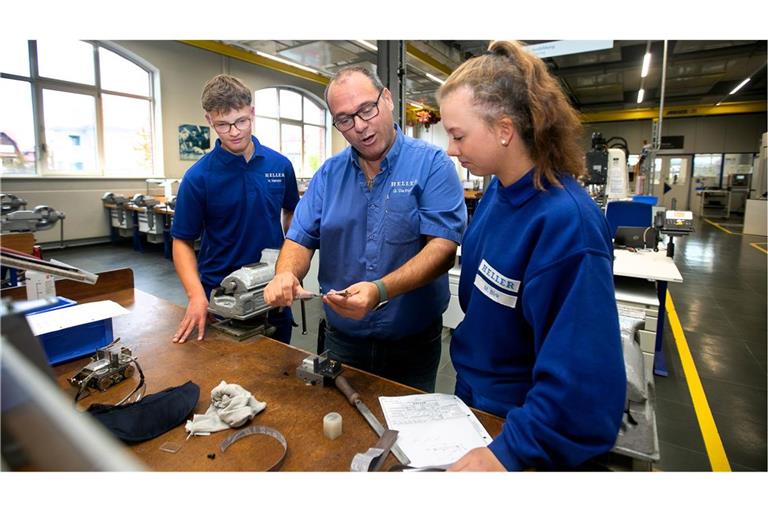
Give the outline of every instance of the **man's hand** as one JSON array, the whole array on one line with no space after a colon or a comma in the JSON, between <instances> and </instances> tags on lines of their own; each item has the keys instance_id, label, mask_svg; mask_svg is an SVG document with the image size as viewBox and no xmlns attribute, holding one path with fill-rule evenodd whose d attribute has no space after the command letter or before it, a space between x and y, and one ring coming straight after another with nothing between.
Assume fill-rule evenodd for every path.
<instances>
[{"instance_id":1,"label":"man's hand","mask_svg":"<svg viewBox=\"0 0 768 512\"><path fill-rule=\"evenodd\" d=\"M323 296L323 302L331 307L332 310L341 316L359 320L361 319L379 303L379 292L377 286L372 282L365 281L356 283L346 288L346 294L334 294L330 293Z\"/></svg>"},{"instance_id":2,"label":"man's hand","mask_svg":"<svg viewBox=\"0 0 768 512\"><path fill-rule=\"evenodd\" d=\"M496 457L490 449L484 447L471 450L460 459L448 468L447 471L506 471L506 469Z\"/></svg>"},{"instance_id":3,"label":"man's hand","mask_svg":"<svg viewBox=\"0 0 768 512\"><path fill-rule=\"evenodd\" d=\"M185 343L187 339L196 328L198 334L197 341L202 340L204 336L207 316L208 301L204 296L196 299L191 299L187 307L185 315L172 339L173 343Z\"/></svg>"},{"instance_id":4,"label":"man's hand","mask_svg":"<svg viewBox=\"0 0 768 512\"><path fill-rule=\"evenodd\" d=\"M298 279L293 273L287 271L276 274L264 290L264 299L266 303L272 306L278 306L282 307L291 306L297 295L301 294L305 292Z\"/></svg>"}]
</instances>

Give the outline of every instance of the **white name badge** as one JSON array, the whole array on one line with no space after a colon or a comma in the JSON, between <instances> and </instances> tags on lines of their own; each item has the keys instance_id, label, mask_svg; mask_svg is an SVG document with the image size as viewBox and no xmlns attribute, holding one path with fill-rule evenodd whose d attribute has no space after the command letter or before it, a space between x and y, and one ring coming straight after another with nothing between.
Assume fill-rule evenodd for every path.
<instances>
[{"instance_id":1,"label":"white name badge","mask_svg":"<svg viewBox=\"0 0 768 512\"><path fill-rule=\"evenodd\" d=\"M488 283L478 274L475 278L474 285L476 287L486 296L493 301L510 308L515 308L517 299L517 296L511 295L500 291L493 287Z\"/></svg>"}]
</instances>

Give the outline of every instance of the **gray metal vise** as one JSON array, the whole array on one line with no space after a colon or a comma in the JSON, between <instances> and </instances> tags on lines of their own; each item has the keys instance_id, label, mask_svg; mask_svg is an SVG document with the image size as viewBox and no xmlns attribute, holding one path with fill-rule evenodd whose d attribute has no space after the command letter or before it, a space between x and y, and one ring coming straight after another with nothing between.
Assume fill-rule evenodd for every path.
<instances>
[{"instance_id":1,"label":"gray metal vise","mask_svg":"<svg viewBox=\"0 0 768 512\"><path fill-rule=\"evenodd\" d=\"M0 201L2 204L2 215L0 219L1 232L32 232L50 229L61 219L65 219L65 214L45 205L36 206L33 210L23 210L19 209L27 204L25 200L19 198L11 194L3 194Z\"/></svg>"},{"instance_id":2,"label":"gray metal vise","mask_svg":"<svg viewBox=\"0 0 768 512\"><path fill-rule=\"evenodd\" d=\"M241 267L223 279L220 286L211 291L208 310L212 313L227 318L239 320L245 320L265 313L274 307L265 303L263 293L265 288L275 275L275 264L278 251L273 249L265 249L262 253L262 261Z\"/></svg>"}]
</instances>

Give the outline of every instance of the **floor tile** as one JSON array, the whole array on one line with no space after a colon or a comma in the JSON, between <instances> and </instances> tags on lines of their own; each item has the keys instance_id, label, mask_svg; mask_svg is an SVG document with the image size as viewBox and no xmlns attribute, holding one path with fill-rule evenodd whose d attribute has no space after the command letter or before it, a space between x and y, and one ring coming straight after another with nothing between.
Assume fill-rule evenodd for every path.
<instances>
[{"instance_id":1,"label":"floor tile","mask_svg":"<svg viewBox=\"0 0 768 512\"><path fill-rule=\"evenodd\" d=\"M698 471L707 472L711 471L711 467L708 457L704 452L688 449L663 440L660 443L660 461L654 465L654 469L671 472L675 471L679 472L686 471Z\"/></svg>"}]
</instances>

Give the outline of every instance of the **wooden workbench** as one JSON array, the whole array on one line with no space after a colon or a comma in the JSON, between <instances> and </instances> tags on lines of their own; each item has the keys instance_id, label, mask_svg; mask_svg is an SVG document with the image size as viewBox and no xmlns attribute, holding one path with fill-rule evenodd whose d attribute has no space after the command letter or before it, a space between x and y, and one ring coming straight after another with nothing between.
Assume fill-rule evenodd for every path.
<instances>
[{"instance_id":1,"label":"wooden workbench","mask_svg":"<svg viewBox=\"0 0 768 512\"><path fill-rule=\"evenodd\" d=\"M264 425L279 430L287 439L288 451L281 470L294 471L348 471L353 456L373 446L378 438L358 412L337 389L306 385L295 376L295 369L309 353L265 337L258 336L239 343L209 328L205 340L176 344L170 341L184 313L185 309L134 288L131 270L124 269L102 274L96 287L64 280L57 282L57 293L84 302L109 298L129 309L130 314L113 319L113 332L137 356L146 377L147 394L192 381L200 386L200 397L194 413L203 414L210 405L210 391L223 380L242 386L268 406L247 425ZM236 430L232 429L187 440L183 423L160 437L129 447L149 469L165 471L257 471L267 469L280 455L282 448L276 440L260 435L247 437L230 446L223 454L218 445ZM412 388L348 367L343 373L365 403L384 425L384 419L377 397L407 395L421 392ZM81 400L80 407L87 407L91 402L115 403L132 389L138 381L138 372L132 379ZM334 441L326 439L322 431L323 416L333 410L343 416L343 434ZM66 380L86 364L86 358L55 366L55 371L62 389L71 390ZM479 411L474 412L493 437L500 433L503 420ZM169 441L183 446L177 453L161 452L160 447ZM397 459L390 455L385 467L397 463ZM3 292L12 295L22 291Z\"/></svg>"}]
</instances>

